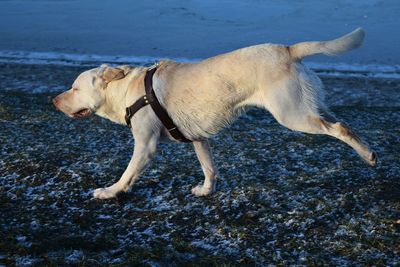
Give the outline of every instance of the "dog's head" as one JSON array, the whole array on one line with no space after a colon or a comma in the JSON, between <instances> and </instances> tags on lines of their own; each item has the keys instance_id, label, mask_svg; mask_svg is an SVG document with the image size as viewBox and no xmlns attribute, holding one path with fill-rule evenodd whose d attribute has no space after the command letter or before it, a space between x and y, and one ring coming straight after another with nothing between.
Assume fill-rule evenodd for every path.
<instances>
[{"instance_id":1,"label":"dog's head","mask_svg":"<svg viewBox=\"0 0 400 267\"><path fill-rule=\"evenodd\" d=\"M72 85L72 88L67 91L60 94L53 99L53 103L56 108L72 118L82 118L87 117L96 112L104 103L107 85L112 81L121 79L125 77L129 69L127 66L115 67L110 67L107 65L101 65L101 66L84 72L79 75Z\"/></svg>"}]
</instances>

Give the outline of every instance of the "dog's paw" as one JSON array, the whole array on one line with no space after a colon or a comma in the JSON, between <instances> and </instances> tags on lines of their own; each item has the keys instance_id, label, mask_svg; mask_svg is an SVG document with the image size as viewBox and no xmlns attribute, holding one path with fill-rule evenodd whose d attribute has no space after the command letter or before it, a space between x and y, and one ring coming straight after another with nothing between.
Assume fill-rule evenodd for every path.
<instances>
[{"instance_id":1,"label":"dog's paw","mask_svg":"<svg viewBox=\"0 0 400 267\"><path fill-rule=\"evenodd\" d=\"M371 152L371 153L368 159L368 164L371 166L375 166L377 162L377 154L375 152Z\"/></svg>"},{"instance_id":2,"label":"dog's paw","mask_svg":"<svg viewBox=\"0 0 400 267\"><path fill-rule=\"evenodd\" d=\"M115 191L110 189L111 188L97 188L99 189L95 189L93 193L93 197L97 199L107 199L114 198L116 196L116 192Z\"/></svg>"},{"instance_id":3,"label":"dog's paw","mask_svg":"<svg viewBox=\"0 0 400 267\"><path fill-rule=\"evenodd\" d=\"M195 187L190 191L196 196L206 196L212 194L214 192L213 188L204 187L203 185L199 185Z\"/></svg>"}]
</instances>

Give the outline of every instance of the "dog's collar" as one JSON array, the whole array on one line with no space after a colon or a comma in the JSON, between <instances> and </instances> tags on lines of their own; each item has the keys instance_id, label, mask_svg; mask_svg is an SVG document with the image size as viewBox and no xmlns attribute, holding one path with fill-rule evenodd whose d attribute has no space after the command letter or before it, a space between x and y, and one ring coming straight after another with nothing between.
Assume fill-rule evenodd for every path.
<instances>
[{"instance_id":1,"label":"dog's collar","mask_svg":"<svg viewBox=\"0 0 400 267\"><path fill-rule=\"evenodd\" d=\"M159 66L159 63L157 63L147 69L146 74L144 79L145 91L145 95L141 97L132 105L126 108L125 121L129 128L131 128L131 119L135 113L143 107L149 104L152 108L155 113L164 126L166 128L173 138L181 142L193 142L186 138L174 123L168 114L166 110L162 107L157 98L154 91L153 86L153 77Z\"/></svg>"}]
</instances>

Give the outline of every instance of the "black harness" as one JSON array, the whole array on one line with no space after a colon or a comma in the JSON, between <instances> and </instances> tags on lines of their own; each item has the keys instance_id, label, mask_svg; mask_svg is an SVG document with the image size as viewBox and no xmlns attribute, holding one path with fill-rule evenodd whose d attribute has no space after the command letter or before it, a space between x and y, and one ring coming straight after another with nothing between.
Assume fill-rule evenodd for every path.
<instances>
[{"instance_id":1,"label":"black harness","mask_svg":"<svg viewBox=\"0 0 400 267\"><path fill-rule=\"evenodd\" d=\"M145 88L145 95L141 97L132 105L126 108L125 121L129 128L131 128L131 119L134 114L143 107L149 104L157 116L173 138L181 142L192 142L191 140L187 139L177 127L166 111L161 105L158 100L153 89L153 74L157 71L158 65L155 65L147 70L144 80Z\"/></svg>"}]
</instances>

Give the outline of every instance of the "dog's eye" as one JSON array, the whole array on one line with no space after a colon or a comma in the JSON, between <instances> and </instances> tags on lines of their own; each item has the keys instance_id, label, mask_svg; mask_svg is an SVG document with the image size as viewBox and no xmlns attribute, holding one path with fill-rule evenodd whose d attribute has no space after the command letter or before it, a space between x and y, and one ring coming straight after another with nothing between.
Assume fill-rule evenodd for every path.
<instances>
[{"instance_id":1,"label":"dog's eye","mask_svg":"<svg viewBox=\"0 0 400 267\"><path fill-rule=\"evenodd\" d=\"M73 88L73 92L77 92L78 90L78 88Z\"/></svg>"}]
</instances>

